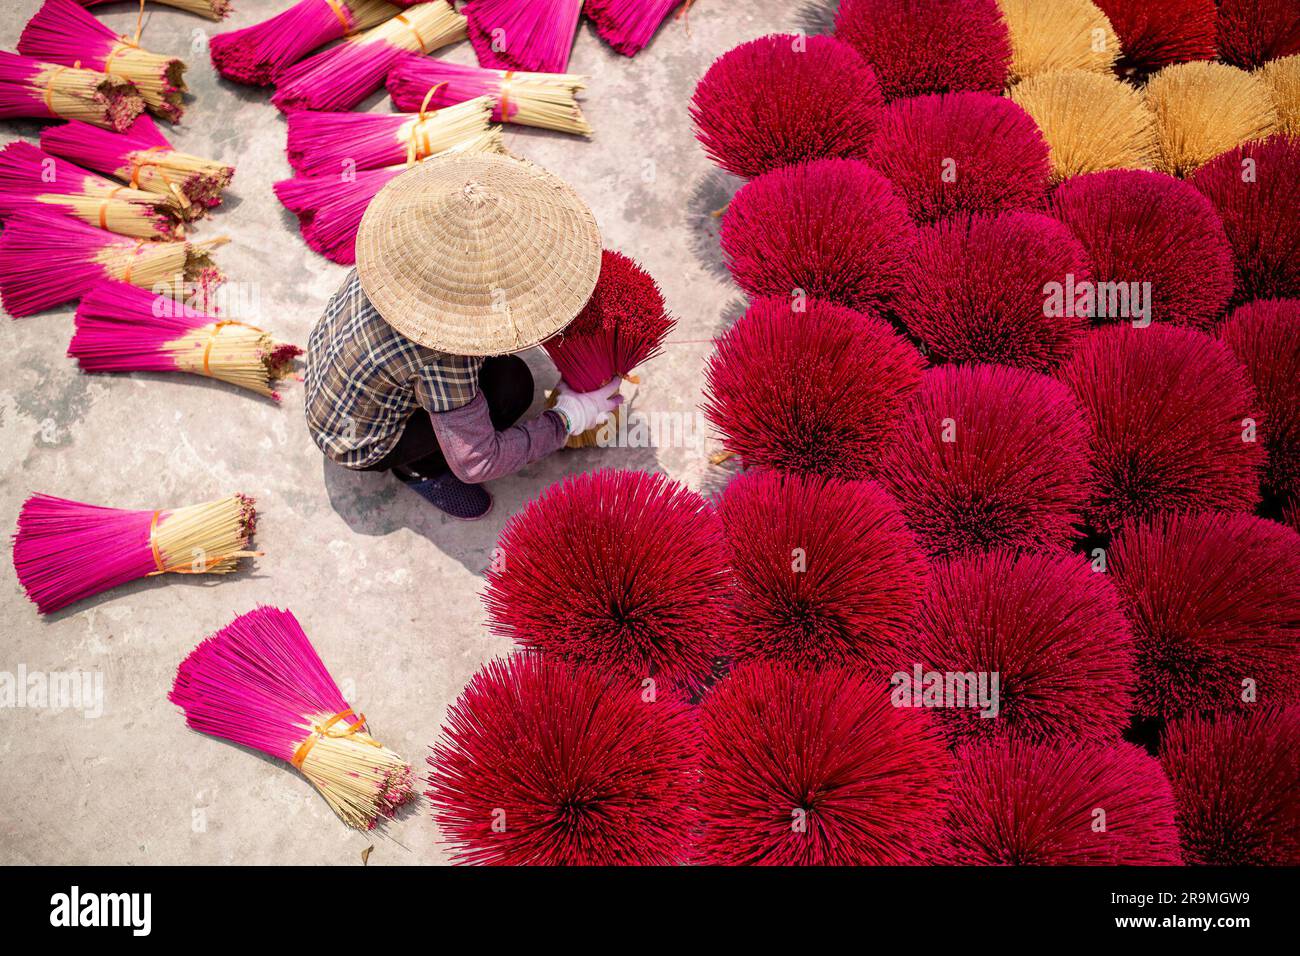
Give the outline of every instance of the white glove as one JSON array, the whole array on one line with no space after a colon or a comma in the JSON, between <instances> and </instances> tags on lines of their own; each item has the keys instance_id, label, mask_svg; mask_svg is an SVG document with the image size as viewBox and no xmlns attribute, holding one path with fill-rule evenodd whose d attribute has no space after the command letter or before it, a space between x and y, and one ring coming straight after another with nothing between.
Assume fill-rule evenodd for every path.
<instances>
[{"instance_id":1,"label":"white glove","mask_svg":"<svg viewBox=\"0 0 1300 956\"><path fill-rule=\"evenodd\" d=\"M622 380L616 376L608 383L595 390L584 393L575 392L562 380L556 390L557 397L552 409L563 413L568 423L568 432L570 436L578 435L603 423L606 419L623 401L623 397L617 393Z\"/></svg>"}]
</instances>

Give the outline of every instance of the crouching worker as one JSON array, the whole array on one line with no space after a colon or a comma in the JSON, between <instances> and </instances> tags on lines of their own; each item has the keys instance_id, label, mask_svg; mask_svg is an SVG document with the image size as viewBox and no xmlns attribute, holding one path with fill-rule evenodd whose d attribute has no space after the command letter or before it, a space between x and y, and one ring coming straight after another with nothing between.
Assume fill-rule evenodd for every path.
<instances>
[{"instance_id":1,"label":"crouching worker","mask_svg":"<svg viewBox=\"0 0 1300 956\"><path fill-rule=\"evenodd\" d=\"M357 234L357 266L335 294L309 337L304 410L313 440L330 459L353 470L388 470L448 516L470 521L488 513L493 499L480 484L513 472L562 448L568 437L600 424L619 402L617 379L596 392L574 393L562 381L555 406L529 422L518 422L534 400L534 380L525 362L514 353L536 345L562 330L583 308L598 279L602 246L592 212L568 185L536 166L496 154L425 161L393 180L370 203Z\"/></svg>"}]
</instances>

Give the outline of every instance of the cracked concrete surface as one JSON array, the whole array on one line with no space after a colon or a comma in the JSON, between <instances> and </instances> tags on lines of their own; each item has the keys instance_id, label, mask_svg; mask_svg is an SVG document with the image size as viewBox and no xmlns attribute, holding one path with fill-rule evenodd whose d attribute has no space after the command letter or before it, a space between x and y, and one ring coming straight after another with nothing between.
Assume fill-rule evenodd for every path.
<instances>
[{"instance_id":1,"label":"cracked concrete surface","mask_svg":"<svg viewBox=\"0 0 1300 956\"><path fill-rule=\"evenodd\" d=\"M476 669L511 646L487 631L478 592L501 524L529 498L564 475L604 466L656 469L707 493L724 479L706 460L712 445L564 452L490 486L498 504L487 520L469 525L446 520L387 476L351 473L324 462L304 430L301 385L288 384L281 407L217 383L180 375L87 376L65 357L73 309L63 308L20 320L0 319L0 459L4 472L0 515L11 530L25 496L36 491L123 508L190 504L239 490L258 498L260 561L228 579L156 577L108 592L42 621L23 594L6 559L0 583L0 672L90 672L104 679L103 716L38 708L0 708L0 863L145 864L356 864L372 842L371 865L446 862L446 855L425 804L383 834L361 835L341 825L310 785L281 763L190 731L166 697L177 664L198 640L260 602L293 609L352 704L367 713L376 734L420 769L447 709ZM647 367L633 406L637 411L694 414L710 338L744 307L721 262L712 210L725 204L738 183L714 171L693 140L686 106L695 83L714 57L738 42L776 30L819 29L827 20L823 8L777 0L703 0L690 11L689 26L671 20L633 61L616 55L584 23L569 68L593 77L583 106L597 133L591 141L507 126L507 146L568 178L595 210L607 245L637 258L658 279L679 322L663 356ZM236 12L221 25L150 3L143 38L146 48L184 56L192 95L182 127L167 131L179 148L234 162L238 174L224 206L194 231L199 239L227 233L234 240L216 255L231 281L254 284L263 326L300 345L346 270L310 252L270 187L291 173L283 155L284 121L263 92L219 81L203 49L207 34L252 24L289 5L289 0L236 0ZM0 9L0 46L10 50L39 0L16 0ZM134 6L118 2L95 9L119 33L134 29ZM4 137L34 141L40 124L8 121ZM528 355L542 385L556 378L544 355ZM361 108L386 112L389 101L377 94ZM473 63L464 42L443 55Z\"/></svg>"}]
</instances>

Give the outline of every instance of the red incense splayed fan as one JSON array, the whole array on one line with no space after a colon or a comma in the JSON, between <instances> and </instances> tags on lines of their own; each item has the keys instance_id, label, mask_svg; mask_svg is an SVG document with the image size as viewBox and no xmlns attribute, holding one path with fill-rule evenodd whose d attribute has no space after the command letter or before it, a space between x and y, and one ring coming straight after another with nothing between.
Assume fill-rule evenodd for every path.
<instances>
[{"instance_id":1,"label":"red incense splayed fan","mask_svg":"<svg viewBox=\"0 0 1300 956\"><path fill-rule=\"evenodd\" d=\"M290 763L319 791L334 812L350 827L372 830L414 798L412 767L373 737L365 717L347 703L292 612L260 606L202 641L180 665L168 699L184 711L189 728L248 747Z\"/></svg>"},{"instance_id":2,"label":"red incense splayed fan","mask_svg":"<svg viewBox=\"0 0 1300 956\"><path fill-rule=\"evenodd\" d=\"M694 712L683 703L665 694L647 699L643 691L592 669L526 654L492 662L474 676L453 707L430 758L429 793L436 821L459 863L510 865L668 865L686 862L695 815L694 799L698 738Z\"/></svg>"}]
</instances>

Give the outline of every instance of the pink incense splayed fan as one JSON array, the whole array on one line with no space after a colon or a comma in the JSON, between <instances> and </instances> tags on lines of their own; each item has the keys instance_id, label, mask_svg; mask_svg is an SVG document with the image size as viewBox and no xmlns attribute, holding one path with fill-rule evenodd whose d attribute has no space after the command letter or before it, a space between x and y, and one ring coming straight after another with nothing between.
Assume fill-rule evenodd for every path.
<instances>
[{"instance_id":1,"label":"pink incense splayed fan","mask_svg":"<svg viewBox=\"0 0 1300 956\"><path fill-rule=\"evenodd\" d=\"M60 118L78 120L106 129L125 130L144 111L145 103L135 86L129 81L97 71L60 65L0 51L0 118Z\"/></svg>"},{"instance_id":2,"label":"pink incense splayed fan","mask_svg":"<svg viewBox=\"0 0 1300 956\"><path fill-rule=\"evenodd\" d=\"M674 865L687 862L695 817L694 796L699 739L695 716L688 704L668 695L650 696L591 667L578 667L535 655L523 654L492 662L474 676L450 711L441 736L429 758L429 797L439 829L451 845L455 862L488 865Z\"/></svg>"},{"instance_id":3,"label":"pink incense splayed fan","mask_svg":"<svg viewBox=\"0 0 1300 956\"><path fill-rule=\"evenodd\" d=\"M354 38L319 52L276 75L276 91L271 101L281 110L287 112L297 109L328 110L346 110L354 107L382 85L389 70L404 54L412 53L423 54L465 37L466 20L445 0L430 0L407 9Z\"/></svg>"},{"instance_id":4,"label":"pink incense splayed fan","mask_svg":"<svg viewBox=\"0 0 1300 956\"><path fill-rule=\"evenodd\" d=\"M223 629L203 640L180 665L168 699L184 711L189 728L251 748L292 764L319 791L334 812L349 826L370 831L414 798L412 767L372 736L365 717L348 704L294 615L288 611L262 606L240 616Z\"/></svg>"},{"instance_id":5,"label":"pink incense splayed fan","mask_svg":"<svg viewBox=\"0 0 1300 956\"><path fill-rule=\"evenodd\" d=\"M270 85L280 73L320 46L378 25L399 12L393 5L382 0L300 0L288 9L252 26L215 35L208 41L212 63L221 75L233 81L260 86Z\"/></svg>"},{"instance_id":6,"label":"pink incense splayed fan","mask_svg":"<svg viewBox=\"0 0 1300 956\"><path fill-rule=\"evenodd\" d=\"M75 318L75 332L67 351L86 372L180 371L225 381L279 401L273 383L290 375L294 358L303 353L299 347L277 341L266 331L243 322L221 318L156 293L119 282L102 282L90 290L80 303Z\"/></svg>"},{"instance_id":7,"label":"pink incense splayed fan","mask_svg":"<svg viewBox=\"0 0 1300 956\"><path fill-rule=\"evenodd\" d=\"M469 37L481 66L544 72L565 72L584 0L472 0L465 8Z\"/></svg>"},{"instance_id":8,"label":"pink incense splayed fan","mask_svg":"<svg viewBox=\"0 0 1300 956\"><path fill-rule=\"evenodd\" d=\"M683 0L587 0L582 11L594 24L598 33L616 52L630 57L635 55L647 45L660 26L674 9L683 4ZM689 1L678 16L682 16L693 0Z\"/></svg>"},{"instance_id":9,"label":"pink incense splayed fan","mask_svg":"<svg viewBox=\"0 0 1300 956\"><path fill-rule=\"evenodd\" d=\"M225 574L236 570L239 559L260 554L249 549L256 518L253 498L238 494L202 504L174 509L128 510L98 506L39 494L27 499L20 513L13 546L13 561L18 580L41 614L51 613L85 598L136 579L163 574Z\"/></svg>"},{"instance_id":10,"label":"pink incense splayed fan","mask_svg":"<svg viewBox=\"0 0 1300 956\"><path fill-rule=\"evenodd\" d=\"M227 16L232 8L232 0L154 0L156 2L205 17L212 20L220 20ZM90 7L111 2L113 0L76 0L81 6Z\"/></svg>"}]
</instances>

